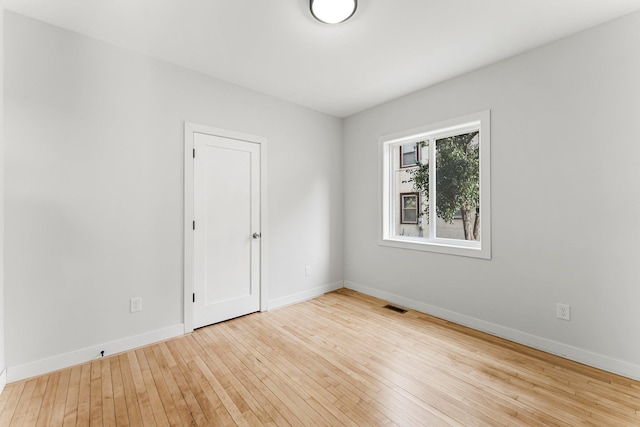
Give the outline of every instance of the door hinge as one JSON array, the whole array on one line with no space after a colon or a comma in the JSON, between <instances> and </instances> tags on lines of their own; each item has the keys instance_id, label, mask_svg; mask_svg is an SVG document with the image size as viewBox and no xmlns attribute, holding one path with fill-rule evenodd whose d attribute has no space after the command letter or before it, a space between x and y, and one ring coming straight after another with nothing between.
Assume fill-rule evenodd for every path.
<instances>
[{"instance_id":1,"label":"door hinge","mask_svg":"<svg viewBox=\"0 0 640 427\"><path fill-rule=\"evenodd\" d=\"M193 158L195 158L195 149L193 149Z\"/></svg>"},{"instance_id":2,"label":"door hinge","mask_svg":"<svg viewBox=\"0 0 640 427\"><path fill-rule=\"evenodd\" d=\"M195 221L193 221L193 230L197 229L196 228Z\"/></svg>"},{"instance_id":3,"label":"door hinge","mask_svg":"<svg viewBox=\"0 0 640 427\"><path fill-rule=\"evenodd\" d=\"M195 303L195 293L193 293L192 296L193 303Z\"/></svg>"}]
</instances>

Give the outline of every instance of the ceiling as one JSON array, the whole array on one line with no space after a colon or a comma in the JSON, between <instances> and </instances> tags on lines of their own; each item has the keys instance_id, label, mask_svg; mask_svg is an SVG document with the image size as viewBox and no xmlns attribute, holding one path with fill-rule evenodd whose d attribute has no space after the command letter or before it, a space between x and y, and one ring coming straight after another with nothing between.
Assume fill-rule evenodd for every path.
<instances>
[{"instance_id":1,"label":"ceiling","mask_svg":"<svg viewBox=\"0 0 640 427\"><path fill-rule=\"evenodd\" d=\"M356 14L347 22L332 26L316 22L309 13L308 0L3 0L7 9L227 81L339 117L345 117L401 96L640 9L640 0L360 0Z\"/></svg>"}]
</instances>

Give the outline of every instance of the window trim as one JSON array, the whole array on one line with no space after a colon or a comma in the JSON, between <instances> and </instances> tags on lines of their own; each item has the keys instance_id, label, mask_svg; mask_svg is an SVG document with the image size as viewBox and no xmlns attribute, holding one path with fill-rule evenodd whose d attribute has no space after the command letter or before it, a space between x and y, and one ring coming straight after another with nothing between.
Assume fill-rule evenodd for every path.
<instances>
[{"instance_id":1,"label":"window trim","mask_svg":"<svg viewBox=\"0 0 640 427\"><path fill-rule=\"evenodd\" d=\"M491 237L490 168L490 142L491 138L490 123L490 110L483 111L379 137L379 199L378 244L383 246L472 257L484 259L491 259ZM392 205L398 202L392 202L392 195L394 175L393 147L421 141L427 138L437 139L441 135L446 135L452 132L462 132L474 128L480 128L480 204L482 212L480 219L481 240L478 242L455 239L435 238L420 238L391 235L397 219L395 215L401 214Z\"/></svg>"}]
</instances>

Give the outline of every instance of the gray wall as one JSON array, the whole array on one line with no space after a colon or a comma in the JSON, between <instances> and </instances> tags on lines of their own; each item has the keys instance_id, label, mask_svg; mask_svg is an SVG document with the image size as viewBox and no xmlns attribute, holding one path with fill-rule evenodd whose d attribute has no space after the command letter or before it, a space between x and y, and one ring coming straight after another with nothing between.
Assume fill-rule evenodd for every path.
<instances>
[{"instance_id":1,"label":"gray wall","mask_svg":"<svg viewBox=\"0 0 640 427\"><path fill-rule=\"evenodd\" d=\"M4 115L4 10L3 1L0 0L0 390L1 392L6 381L5 346L5 309L4 286L4 219L5 215L4 210Z\"/></svg>"},{"instance_id":2,"label":"gray wall","mask_svg":"<svg viewBox=\"0 0 640 427\"><path fill-rule=\"evenodd\" d=\"M640 135L640 12L559 41L347 118L344 125L345 188L345 286L398 301L482 329L596 365L640 378L640 315L640 275L637 264L640 259L640 230L636 216L640 210L639 183ZM490 261L377 246L379 174L377 137L487 109L492 111L492 197L493 257ZM572 305L572 321L555 319L557 302Z\"/></svg>"},{"instance_id":3,"label":"gray wall","mask_svg":"<svg viewBox=\"0 0 640 427\"><path fill-rule=\"evenodd\" d=\"M9 12L6 16L6 284L7 312L6 357L9 368L77 351L81 349L178 325L183 322L183 123L187 121L266 137L268 141L269 299L273 304L295 299L332 284L342 286L342 153L340 120ZM142 296L144 311L129 314L129 297ZM313 276L304 277L304 266L312 266Z\"/></svg>"}]
</instances>

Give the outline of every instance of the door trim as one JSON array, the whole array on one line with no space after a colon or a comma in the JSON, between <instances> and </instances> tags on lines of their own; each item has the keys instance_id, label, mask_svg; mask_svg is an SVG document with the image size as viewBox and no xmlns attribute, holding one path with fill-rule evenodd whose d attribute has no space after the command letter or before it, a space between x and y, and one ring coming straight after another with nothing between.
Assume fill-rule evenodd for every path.
<instances>
[{"instance_id":1,"label":"door trim","mask_svg":"<svg viewBox=\"0 0 640 427\"><path fill-rule=\"evenodd\" d=\"M184 324L185 334L194 331L194 316L193 295L195 287L194 278L194 238L193 231L194 209L194 134L199 133L260 144L260 228L261 232L260 245L260 311L266 311L268 299L268 243L269 235L267 225L267 139L259 136L187 122L184 122L184 197L183 282Z\"/></svg>"}]
</instances>

